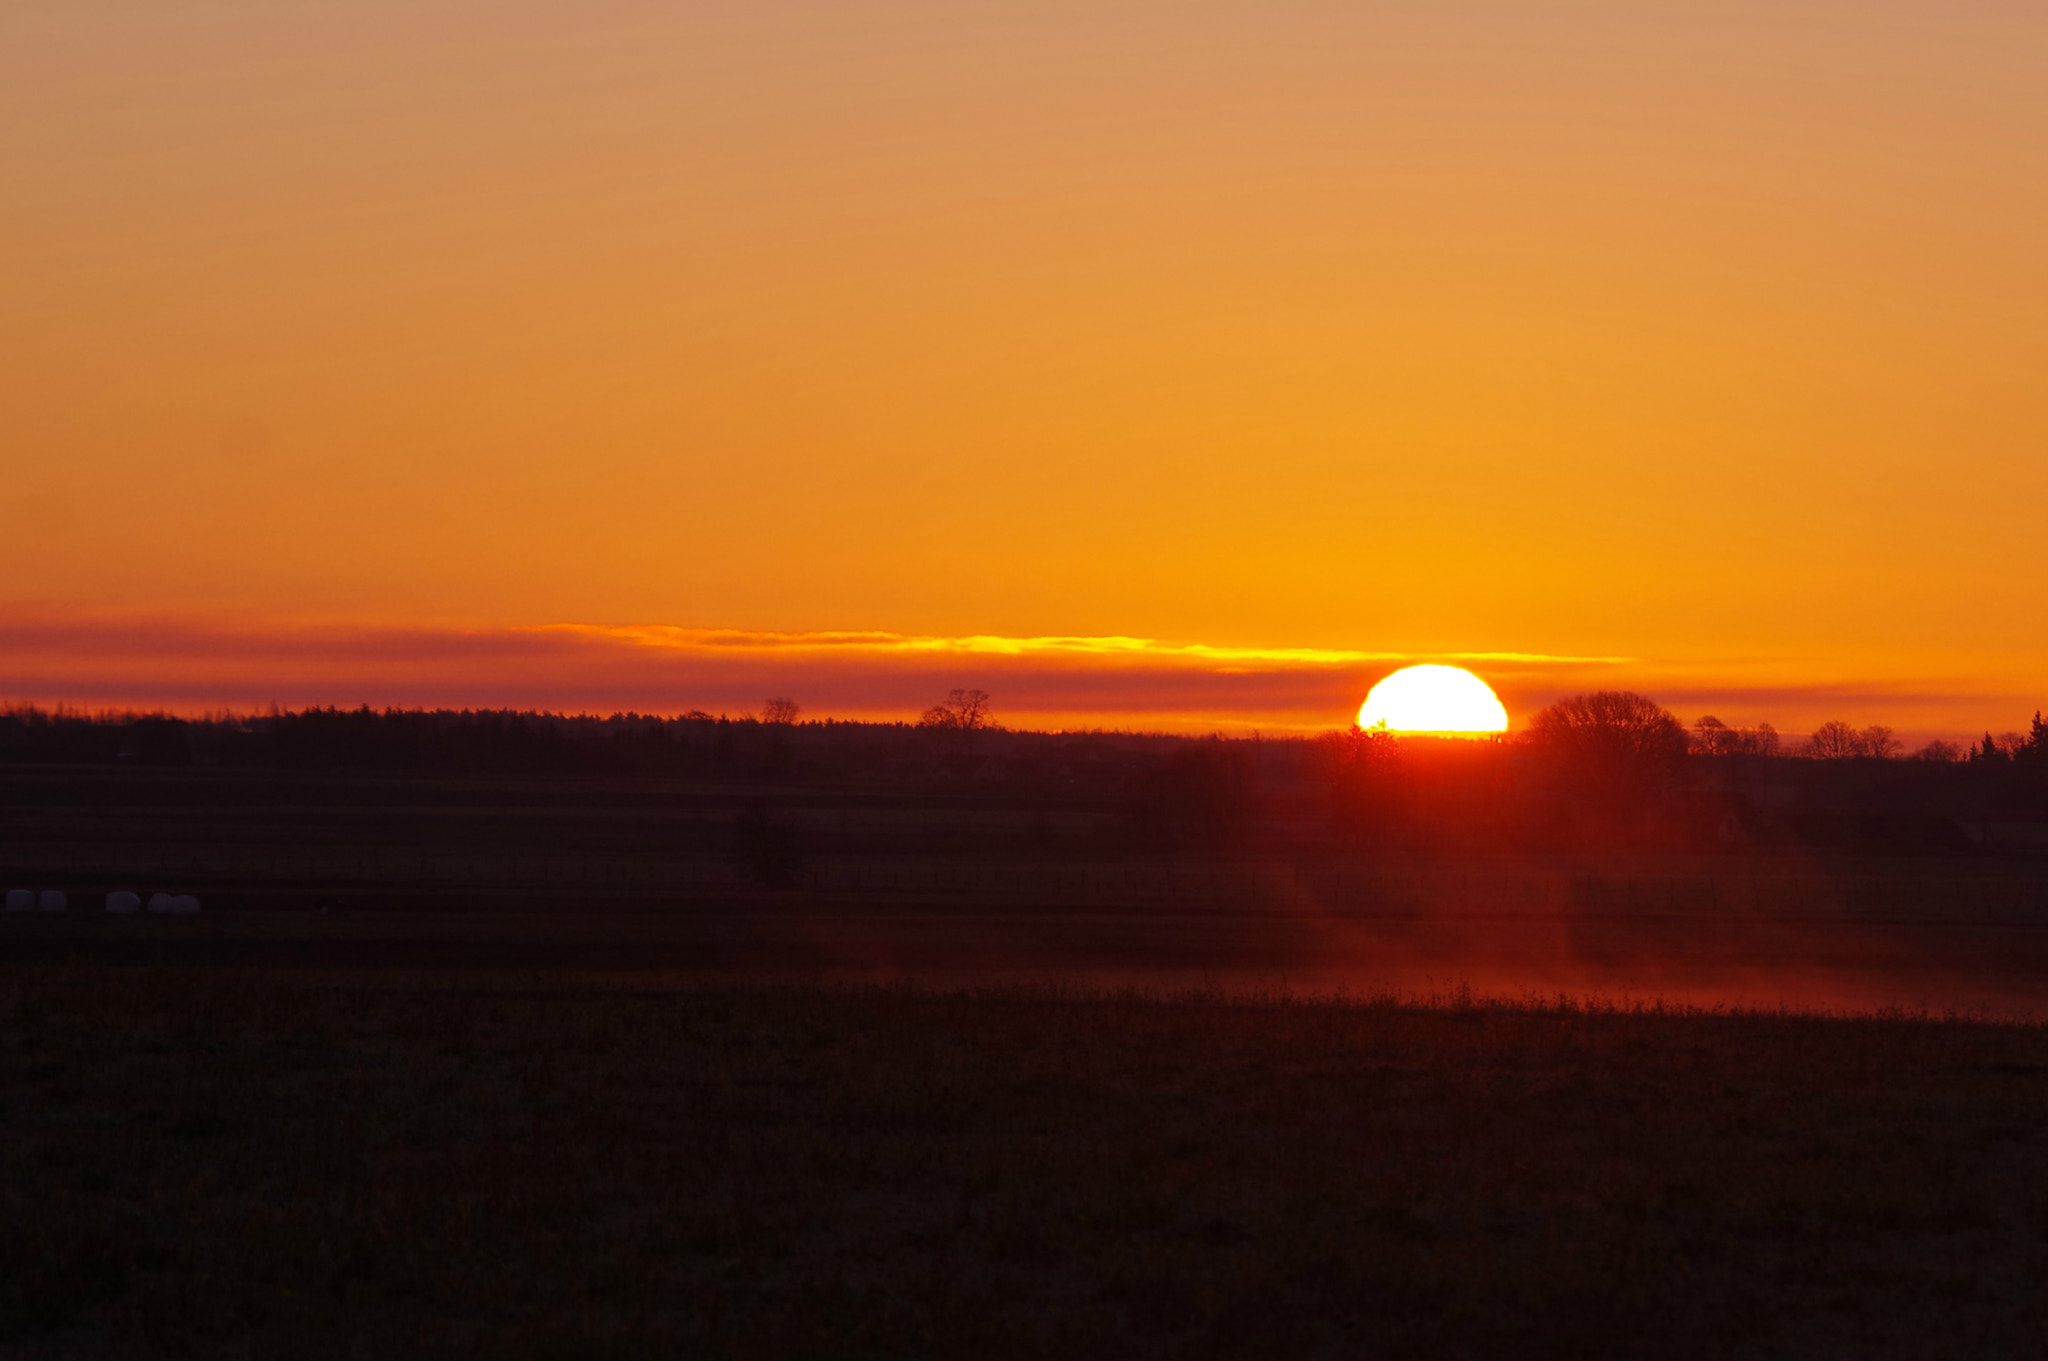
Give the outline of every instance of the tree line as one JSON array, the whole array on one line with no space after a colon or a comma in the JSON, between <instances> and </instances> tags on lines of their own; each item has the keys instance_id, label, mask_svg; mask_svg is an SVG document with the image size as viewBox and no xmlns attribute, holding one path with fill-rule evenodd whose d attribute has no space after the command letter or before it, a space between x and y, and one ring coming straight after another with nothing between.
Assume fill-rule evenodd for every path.
<instances>
[{"instance_id":1,"label":"tree line","mask_svg":"<svg viewBox=\"0 0 2048 1361\"><path fill-rule=\"evenodd\" d=\"M1826 725L1805 743L1785 743L1769 725L1736 728L1708 715L1688 725L1646 696L1612 690L1573 696L1548 706L1512 736L1480 741L1427 739L1356 727L1310 739L1226 740L1126 733L1042 733L1003 727L986 692L957 689L910 722L868 723L805 718L795 700L777 696L754 715L570 716L531 712L321 708L203 719L13 709L0 714L0 761L467 778L590 776L728 780L767 810L739 829L753 863L784 864L793 852L773 812L804 786L845 782L911 790L920 798L972 793L1020 809L1056 810L1102 829L1103 846L1224 849L1297 834L1312 821L1349 845L1496 847L1708 847L1743 844L1867 844L1874 848L1957 848L1966 824L2048 821L2048 732L2038 714L2027 732L1903 760L1888 730Z\"/></svg>"},{"instance_id":2,"label":"tree line","mask_svg":"<svg viewBox=\"0 0 2048 1361\"><path fill-rule=\"evenodd\" d=\"M164 767L204 767L432 775L599 775L777 779L855 773L884 778L972 778L991 762L990 741L1001 741L1010 756L1062 739L1046 734L1008 732L996 719L988 692L961 687L907 722L869 722L805 718L801 704L786 695L767 698L757 713L589 716L530 711L321 707L196 718L114 712L90 713L23 706L0 710L0 760Z\"/></svg>"},{"instance_id":3,"label":"tree line","mask_svg":"<svg viewBox=\"0 0 2048 1361\"><path fill-rule=\"evenodd\" d=\"M2048 818L2048 728L2037 713L2028 733L1986 739L1972 750L1939 743L1904 760L1891 729L1831 722L1790 750L1769 725L1736 729L1709 715L1689 726L1645 695L1604 690L1565 698L1541 710L1514 736L1481 743L1432 743L1358 727L1317 738L1312 751L1337 824L1356 840L1425 840L1448 829L1484 829L1481 840L1534 845L1704 845L1718 843L1862 844L1951 850L1964 844L1961 822Z\"/></svg>"}]
</instances>

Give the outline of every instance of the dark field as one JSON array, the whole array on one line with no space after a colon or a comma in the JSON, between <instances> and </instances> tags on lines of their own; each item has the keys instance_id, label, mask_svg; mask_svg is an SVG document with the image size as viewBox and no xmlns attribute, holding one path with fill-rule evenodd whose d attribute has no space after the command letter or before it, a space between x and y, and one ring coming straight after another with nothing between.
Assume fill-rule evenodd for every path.
<instances>
[{"instance_id":1,"label":"dark field","mask_svg":"<svg viewBox=\"0 0 2048 1361\"><path fill-rule=\"evenodd\" d=\"M1400 1356L2039 1356L2048 1338L2048 1041L2042 1028L1892 1019L1685 1015L1029 993L711 987L644 990L483 977L423 984L297 972L9 967L0 978L1 1327L11 1355Z\"/></svg>"},{"instance_id":2,"label":"dark field","mask_svg":"<svg viewBox=\"0 0 2048 1361\"><path fill-rule=\"evenodd\" d=\"M1490 996L1556 995L1831 1010L1894 1007L2024 1018L2048 1013L2048 856L2005 853L1889 855L1796 848L1734 852L1562 852L1451 845L1363 850L1332 840L1310 792L1270 778L1233 840L1136 838L1114 782L1089 784L350 777L232 771L0 766L0 886L64 886L75 899L69 913L0 915L0 961L424 969L472 968L939 984L1070 982L1422 993L1468 986ZM763 888L735 857L735 830L751 810L785 830L798 851L785 888ZM99 903L114 888L197 893L207 907L201 918L107 917Z\"/></svg>"},{"instance_id":3,"label":"dark field","mask_svg":"<svg viewBox=\"0 0 2048 1361\"><path fill-rule=\"evenodd\" d=\"M0 1356L1766 1356L2048 1356L2048 901L2048 862L2024 854L1640 853L1339 846L1282 787L1228 845L1136 839L1114 799L1068 790L603 779L406 779L18 766L0 773L0 884L66 887L69 912L0 914ZM764 887L735 847L746 817L766 816L802 850L786 887ZM200 917L106 916L109 888L197 892Z\"/></svg>"}]
</instances>

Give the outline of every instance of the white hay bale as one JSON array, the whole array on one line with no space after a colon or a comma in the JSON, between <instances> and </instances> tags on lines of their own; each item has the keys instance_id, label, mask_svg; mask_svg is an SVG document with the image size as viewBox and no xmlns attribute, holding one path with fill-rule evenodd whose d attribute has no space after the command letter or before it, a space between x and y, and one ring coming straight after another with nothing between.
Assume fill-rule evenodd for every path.
<instances>
[{"instance_id":1,"label":"white hay bale","mask_svg":"<svg viewBox=\"0 0 2048 1361\"><path fill-rule=\"evenodd\" d=\"M5 898L5 910L9 912L21 912L34 910L36 895L31 889L14 889L8 891Z\"/></svg>"},{"instance_id":2,"label":"white hay bale","mask_svg":"<svg viewBox=\"0 0 2048 1361\"><path fill-rule=\"evenodd\" d=\"M147 910L152 913L167 913L172 911L173 896L162 892L158 892L151 895L147 903Z\"/></svg>"},{"instance_id":3,"label":"white hay bale","mask_svg":"<svg viewBox=\"0 0 2048 1361\"><path fill-rule=\"evenodd\" d=\"M141 906L141 900L135 893L123 890L111 892L106 896L105 909L108 913L123 914L134 914Z\"/></svg>"},{"instance_id":4,"label":"white hay bale","mask_svg":"<svg viewBox=\"0 0 2048 1361\"><path fill-rule=\"evenodd\" d=\"M38 910L44 912L64 912L68 906L68 900L65 893L56 889L46 889L40 893L37 903Z\"/></svg>"},{"instance_id":5,"label":"white hay bale","mask_svg":"<svg viewBox=\"0 0 2048 1361\"><path fill-rule=\"evenodd\" d=\"M174 914L188 915L197 914L200 910L199 900L194 895L175 895L172 900L172 905L168 910Z\"/></svg>"}]
</instances>

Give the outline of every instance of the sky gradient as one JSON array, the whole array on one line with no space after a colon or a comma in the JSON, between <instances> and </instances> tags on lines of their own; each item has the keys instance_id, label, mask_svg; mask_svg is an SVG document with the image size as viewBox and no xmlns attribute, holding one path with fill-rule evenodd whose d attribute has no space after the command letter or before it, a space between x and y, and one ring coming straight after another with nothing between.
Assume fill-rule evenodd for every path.
<instances>
[{"instance_id":1,"label":"sky gradient","mask_svg":"<svg viewBox=\"0 0 2048 1361\"><path fill-rule=\"evenodd\" d=\"M787 691L818 713L913 715L933 688L979 683L1041 721L1178 726L1336 725L1394 663L1480 653L1515 718L1562 686L1626 683L1681 709L1799 730L1832 716L1933 734L2016 728L2048 695L2039 583L2048 572L2048 252L2048 10L2012 3L913 4L23 2L0 15L0 440L11 547L0 580L0 699L210 707L317 701L732 709ZM908 647L786 641L849 633L899 639L1154 639L1153 649Z\"/></svg>"}]
</instances>

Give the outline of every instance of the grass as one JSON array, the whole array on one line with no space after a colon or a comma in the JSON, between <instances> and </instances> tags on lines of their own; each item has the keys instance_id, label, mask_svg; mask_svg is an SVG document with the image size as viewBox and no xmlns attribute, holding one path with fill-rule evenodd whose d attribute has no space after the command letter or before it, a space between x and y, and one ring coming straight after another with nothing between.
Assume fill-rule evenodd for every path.
<instances>
[{"instance_id":1,"label":"grass","mask_svg":"<svg viewBox=\"0 0 2048 1361\"><path fill-rule=\"evenodd\" d=\"M761 985L652 989L462 975L399 983L393 977L10 966L0 976L0 1354L28 1356L1263 1356L2041 1356L2048 1323L2048 1029L1899 1017L1866 1019L1034 991L962 993Z\"/></svg>"}]
</instances>

